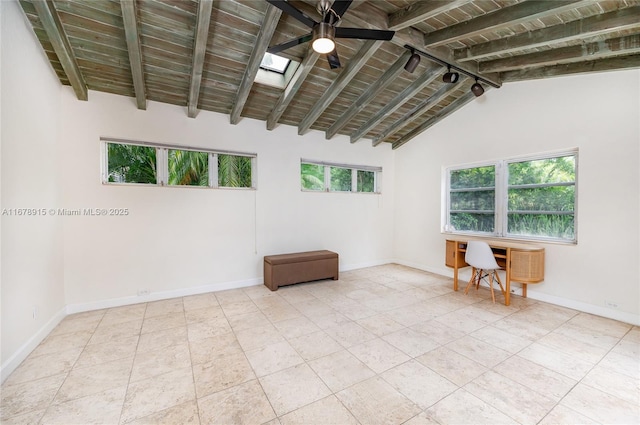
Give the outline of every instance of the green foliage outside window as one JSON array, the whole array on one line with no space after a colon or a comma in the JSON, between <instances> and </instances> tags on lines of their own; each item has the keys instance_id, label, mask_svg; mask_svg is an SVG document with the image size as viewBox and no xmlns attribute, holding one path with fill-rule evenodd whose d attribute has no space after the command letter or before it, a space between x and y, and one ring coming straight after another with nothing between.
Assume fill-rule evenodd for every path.
<instances>
[{"instance_id":1,"label":"green foliage outside window","mask_svg":"<svg viewBox=\"0 0 640 425\"><path fill-rule=\"evenodd\" d=\"M375 173L371 171L357 170L357 192L375 192Z\"/></svg>"},{"instance_id":2,"label":"green foliage outside window","mask_svg":"<svg viewBox=\"0 0 640 425\"><path fill-rule=\"evenodd\" d=\"M309 190L320 191L324 190L324 165L309 164L301 163L301 185L304 190Z\"/></svg>"},{"instance_id":3,"label":"green foliage outside window","mask_svg":"<svg viewBox=\"0 0 640 425\"><path fill-rule=\"evenodd\" d=\"M247 188L252 187L251 164L252 157L218 154L218 185L221 187L231 187L238 188L245 187Z\"/></svg>"},{"instance_id":4,"label":"green foliage outside window","mask_svg":"<svg viewBox=\"0 0 640 425\"><path fill-rule=\"evenodd\" d=\"M168 180L166 184L174 186L193 186L208 187L210 182L210 172L216 172L209 169L209 157L217 158L218 176L211 176L211 180L218 182L218 187L242 188L252 188L252 163L253 157L249 156L222 154L216 154L207 152L177 149L166 149L167 159L167 169L160 175L167 175ZM163 154L163 148L150 146L144 146L116 143L107 143L107 182L114 183L136 183L159 184L157 169L162 166L162 161L158 162L158 152Z\"/></svg>"},{"instance_id":5,"label":"green foliage outside window","mask_svg":"<svg viewBox=\"0 0 640 425\"><path fill-rule=\"evenodd\" d=\"M576 156L572 154L565 156L545 159L515 162L504 162L508 175L502 184L497 178L494 165L450 171L449 214L449 225L456 231L493 233L504 225L497 222L495 209L499 208L506 217L505 227L499 234L571 240L575 240L575 210ZM496 185L502 185L507 197L506 202L496 199Z\"/></svg>"},{"instance_id":6,"label":"green foliage outside window","mask_svg":"<svg viewBox=\"0 0 640 425\"><path fill-rule=\"evenodd\" d=\"M331 180L331 191L352 191L352 173L351 169L335 167L331 167L330 172Z\"/></svg>"},{"instance_id":7,"label":"green foliage outside window","mask_svg":"<svg viewBox=\"0 0 640 425\"><path fill-rule=\"evenodd\" d=\"M510 163L508 167L509 176L508 199L508 215L507 232L514 235L539 236L571 240L575 239L575 221L574 217L575 203L575 156L569 156L530 161Z\"/></svg>"},{"instance_id":8,"label":"green foliage outside window","mask_svg":"<svg viewBox=\"0 0 640 425\"><path fill-rule=\"evenodd\" d=\"M450 183L451 188L450 199L450 224L456 231L485 232L494 232L495 226L495 166L486 166L452 171Z\"/></svg>"},{"instance_id":9,"label":"green foliage outside window","mask_svg":"<svg viewBox=\"0 0 640 425\"><path fill-rule=\"evenodd\" d=\"M168 185L208 186L208 153L202 152L170 149L168 152L168 164L169 174Z\"/></svg>"},{"instance_id":10,"label":"green foliage outside window","mask_svg":"<svg viewBox=\"0 0 640 425\"><path fill-rule=\"evenodd\" d=\"M301 186L303 190L312 191L356 192L361 193L376 193L376 171L369 171L360 169L310 163L301 163L300 175L301 179ZM327 188L325 185L325 171L328 170L329 176L329 184ZM354 187L354 174L356 183Z\"/></svg>"},{"instance_id":11,"label":"green foliage outside window","mask_svg":"<svg viewBox=\"0 0 640 425\"><path fill-rule=\"evenodd\" d=\"M157 184L156 159L156 149L152 147L134 145L111 143L107 143L108 165L108 181L115 183L132 183Z\"/></svg>"}]
</instances>

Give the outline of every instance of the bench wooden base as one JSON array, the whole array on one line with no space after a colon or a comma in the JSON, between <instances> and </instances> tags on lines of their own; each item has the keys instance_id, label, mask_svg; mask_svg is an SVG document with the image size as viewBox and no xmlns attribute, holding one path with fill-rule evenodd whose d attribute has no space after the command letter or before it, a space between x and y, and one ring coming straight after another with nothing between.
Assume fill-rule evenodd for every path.
<instances>
[{"instance_id":1,"label":"bench wooden base","mask_svg":"<svg viewBox=\"0 0 640 425\"><path fill-rule=\"evenodd\" d=\"M331 278L336 281L339 277L338 266L338 254L331 251L323 250L321 251L315 251L265 256L264 259L264 283L270 290L275 291L278 287L293 284Z\"/></svg>"}]
</instances>

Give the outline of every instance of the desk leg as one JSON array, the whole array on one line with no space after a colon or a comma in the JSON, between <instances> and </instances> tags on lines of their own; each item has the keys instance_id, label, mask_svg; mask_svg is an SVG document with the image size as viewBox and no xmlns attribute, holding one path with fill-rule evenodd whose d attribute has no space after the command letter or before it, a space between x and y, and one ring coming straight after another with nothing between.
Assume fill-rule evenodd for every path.
<instances>
[{"instance_id":1,"label":"desk leg","mask_svg":"<svg viewBox=\"0 0 640 425\"><path fill-rule=\"evenodd\" d=\"M458 291L458 267L456 266L454 266L453 286L454 291Z\"/></svg>"},{"instance_id":2,"label":"desk leg","mask_svg":"<svg viewBox=\"0 0 640 425\"><path fill-rule=\"evenodd\" d=\"M508 306L510 305L510 284L511 280L510 273L511 275L509 266L508 268L507 266L506 270L505 295L505 305Z\"/></svg>"},{"instance_id":3,"label":"desk leg","mask_svg":"<svg viewBox=\"0 0 640 425\"><path fill-rule=\"evenodd\" d=\"M523 298L527 298L527 284L523 283L522 284L522 296Z\"/></svg>"}]
</instances>

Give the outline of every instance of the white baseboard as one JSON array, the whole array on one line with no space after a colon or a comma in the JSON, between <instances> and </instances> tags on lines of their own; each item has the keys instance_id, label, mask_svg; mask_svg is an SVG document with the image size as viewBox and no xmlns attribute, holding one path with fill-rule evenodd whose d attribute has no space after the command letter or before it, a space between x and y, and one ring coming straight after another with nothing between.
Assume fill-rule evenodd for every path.
<instances>
[{"instance_id":1,"label":"white baseboard","mask_svg":"<svg viewBox=\"0 0 640 425\"><path fill-rule=\"evenodd\" d=\"M536 300L573 309L579 311L635 325L640 327L640 316L634 314L578 301L555 296L536 291L531 290L532 285L528 285L527 297ZM395 259L395 263L448 277L453 277L453 270L448 268L432 268L419 264ZM522 295L522 290L518 283L512 287L514 295Z\"/></svg>"},{"instance_id":2,"label":"white baseboard","mask_svg":"<svg viewBox=\"0 0 640 425\"><path fill-rule=\"evenodd\" d=\"M347 264L342 264L339 271L342 272L350 271L369 267L373 267L392 263L394 262L391 260L378 260L374 261L361 263Z\"/></svg>"},{"instance_id":3,"label":"white baseboard","mask_svg":"<svg viewBox=\"0 0 640 425\"><path fill-rule=\"evenodd\" d=\"M640 316L625 312L578 301L555 296L535 291L527 290L527 297L533 299L569 308L583 312L627 323L638 326L640 326Z\"/></svg>"},{"instance_id":4,"label":"white baseboard","mask_svg":"<svg viewBox=\"0 0 640 425\"><path fill-rule=\"evenodd\" d=\"M43 326L24 344L3 364L0 367L0 382L4 382L5 380L30 354L49 334L66 316L66 309L64 308L59 311Z\"/></svg>"},{"instance_id":5,"label":"white baseboard","mask_svg":"<svg viewBox=\"0 0 640 425\"><path fill-rule=\"evenodd\" d=\"M402 265L424 271L452 278L453 276L453 270L446 268L434 268L428 267L422 264L406 261L396 259L392 262L397 264Z\"/></svg>"},{"instance_id":6,"label":"white baseboard","mask_svg":"<svg viewBox=\"0 0 640 425\"><path fill-rule=\"evenodd\" d=\"M66 308L66 314L72 314L103 309L154 301L199 294L240 288L264 284L263 277L251 279L210 284L196 287L186 288L181 288L167 291L155 292L142 296L131 296L91 302L85 303L69 304ZM387 264L391 261L381 260L371 262L342 265L340 269L341 272Z\"/></svg>"},{"instance_id":7,"label":"white baseboard","mask_svg":"<svg viewBox=\"0 0 640 425\"><path fill-rule=\"evenodd\" d=\"M69 304L66 308L66 313L71 314L135 304L181 297L206 293L259 285L263 284L263 277L238 281L217 283L187 288L181 288L167 291L155 292L142 296L131 296L91 302L85 303Z\"/></svg>"}]
</instances>

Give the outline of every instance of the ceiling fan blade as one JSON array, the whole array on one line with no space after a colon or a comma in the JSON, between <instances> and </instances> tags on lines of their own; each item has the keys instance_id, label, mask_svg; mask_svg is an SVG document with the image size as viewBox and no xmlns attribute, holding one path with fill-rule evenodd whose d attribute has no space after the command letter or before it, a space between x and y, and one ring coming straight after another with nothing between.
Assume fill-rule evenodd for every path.
<instances>
[{"instance_id":1,"label":"ceiling fan blade","mask_svg":"<svg viewBox=\"0 0 640 425\"><path fill-rule=\"evenodd\" d=\"M269 3L311 28L316 25L316 21L307 16L302 12L284 0L265 0Z\"/></svg>"},{"instance_id":2,"label":"ceiling fan blade","mask_svg":"<svg viewBox=\"0 0 640 425\"><path fill-rule=\"evenodd\" d=\"M331 8L335 13L341 17L342 17L347 10L350 6L352 2L352 0L335 0Z\"/></svg>"},{"instance_id":3,"label":"ceiling fan blade","mask_svg":"<svg viewBox=\"0 0 640 425\"><path fill-rule=\"evenodd\" d=\"M334 48L335 49L331 52L327 53L326 55L329 65L331 69L337 69L341 67L340 61L338 55L337 50Z\"/></svg>"},{"instance_id":4,"label":"ceiling fan blade","mask_svg":"<svg viewBox=\"0 0 640 425\"><path fill-rule=\"evenodd\" d=\"M395 33L395 31L383 30L379 30L359 28L353 28L335 27L335 38L352 38L361 39L384 40L391 40Z\"/></svg>"},{"instance_id":5,"label":"ceiling fan blade","mask_svg":"<svg viewBox=\"0 0 640 425\"><path fill-rule=\"evenodd\" d=\"M312 33L303 36L296 39L291 40L287 42L272 46L267 49L267 53L275 54L290 48L307 42L312 39Z\"/></svg>"}]
</instances>

